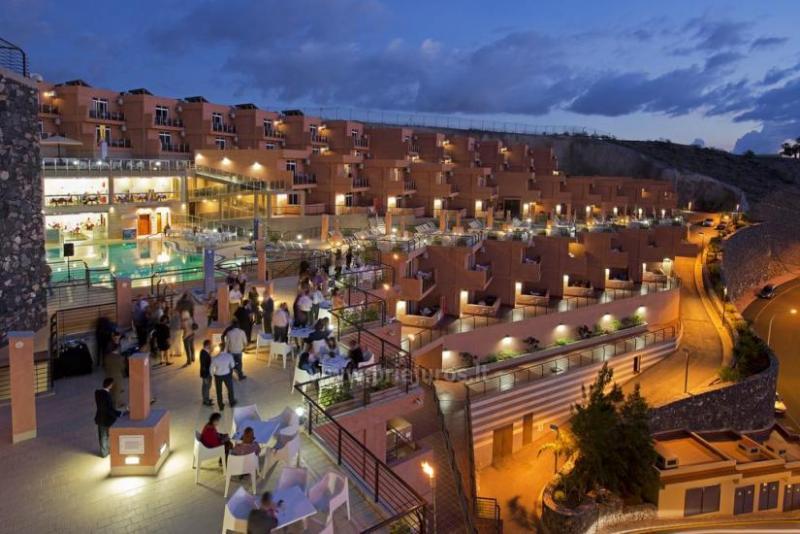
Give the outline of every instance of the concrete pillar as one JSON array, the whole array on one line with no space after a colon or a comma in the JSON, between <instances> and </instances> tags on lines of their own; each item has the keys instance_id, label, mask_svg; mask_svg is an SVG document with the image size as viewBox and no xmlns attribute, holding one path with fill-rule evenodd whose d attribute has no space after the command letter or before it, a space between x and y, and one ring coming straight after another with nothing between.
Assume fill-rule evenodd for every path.
<instances>
[{"instance_id":1,"label":"concrete pillar","mask_svg":"<svg viewBox=\"0 0 800 534\"><path fill-rule=\"evenodd\" d=\"M272 194L268 192L267 194L266 192L266 218L269 219L272 217Z\"/></svg>"},{"instance_id":2,"label":"concrete pillar","mask_svg":"<svg viewBox=\"0 0 800 534\"><path fill-rule=\"evenodd\" d=\"M204 282L203 287L204 291L208 296L215 288L215 251L212 249L204 248L203 253L203 262Z\"/></svg>"},{"instance_id":3,"label":"concrete pillar","mask_svg":"<svg viewBox=\"0 0 800 534\"><path fill-rule=\"evenodd\" d=\"M34 340L34 333L30 331L8 332L11 402L12 444L36 437L37 432L35 395Z\"/></svg>"},{"instance_id":4,"label":"concrete pillar","mask_svg":"<svg viewBox=\"0 0 800 534\"><path fill-rule=\"evenodd\" d=\"M151 405L150 376L150 357L149 353L137 353L129 357L129 382L128 386L129 392L129 408L131 421L141 421L147 419L150 414Z\"/></svg>"},{"instance_id":5,"label":"concrete pillar","mask_svg":"<svg viewBox=\"0 0 800 534\"><path fill-rule=\"evenodd\" d=\"M217 284L217 288L218 316L218 322L225 325L229 324L231 320L230 318L229 299L229 289L226 281L221 283Z\"/></svg>"},{"instance_id":6,"label":"concrete pillar","mask_svg":"<svg viewBox=\"0 0 800 534\"><path fill-rule=\"evenodd\" d=\"M109 194L108 201L109 205L111 205L115 204L114 199L114 178L109 176L107 179L108 181L108 196Z\"/></svg>"},{"instance_id":7,"label":"concrete pillar","mask_svg":"<svg viewBox=\"0 0 800 534\"><path fill-rule=\"evenodd\" d=\"M301 216L305 216L306 202L307 197L306 192L305 190L301 190L297 193L299 193L300 207L300 211L299 215Z\"/></svg>"},{"instance_id":8,"label":"concrete pillar","mask_svg":"<svg viewBox=\"0 0 800 534\"><path fill-rule=\"evenodd\" d=\"M115 288L117 325L122 328L127 328L131 325L132 319L132 291L130 278L126 277L119 277L115 279Z\"/></svg>"},{"instance_id":9,"label":"concrete pillar","mask_svg":"<svg viewBox=\"0 0 800 534\"><path fill-rule=\"evenodd\" d=\"M328 236L330 232L330 216L325 214L321 215L321 240L324 244L327 240Z\"/></svg>"},{"instance_id":10,"label":"concrete pillar","mask_svg":"<svg viewBox=\"0 0 800 534\"><path fill-rule=\"evenodd\" d=\"M385 216L385 232L386 236L391 234L392 222L392 216L391 212L387 210L387 212Z\"/></svg>"},{"instance_id":11,"label":"concrete pillar","mask_svg":"<svg viewBox=\"0 0 800 534\"><path fill-rule=\"evenodd\" d=\"M460 221L461 223L461 212L459 209L455 214L455 226L457 227L461 226Z\"/></svg>"},{"instance_id":12,"label":"concrete pillar","mask_svg":"<svg viewBox=\"0 0 800 534\"><path fill-rule=\"evenodd\" d=\"M334 216L333 221L334 219L334 231L338 233L340 233L340 220L338 216Z\"/></svg>"},{"instance_id":13,"label":"concrete pillar","mask_svg":"<svg viewBox=\"0 0 800 534\"><path fill-rule=\"evenodd\" d=\"M490 207L488 211L487 210L487 215L486 224L488 228L492 228L494 223L494 209Z\"/></svg>"},{"instance_id":14,"label":"concrete pillar","mask_svg":"<svg viewBox=\"0 0 800 534\"><path fill-rule=\"evenodd\" d=\"M441 211L440 209L439 222L439 231L443 233L447 231L447 210L442 209Z\"/></svg>"}]
</instances>

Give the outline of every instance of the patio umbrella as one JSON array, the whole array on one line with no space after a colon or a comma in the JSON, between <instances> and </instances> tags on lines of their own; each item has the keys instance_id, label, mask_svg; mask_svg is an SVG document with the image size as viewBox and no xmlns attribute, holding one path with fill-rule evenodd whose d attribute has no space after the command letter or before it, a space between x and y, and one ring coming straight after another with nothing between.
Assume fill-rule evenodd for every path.
<instances>
[{"instance_id":1,"label":"patio umbrella","mask_svg":"<svg viewBox=\"0 0 800 534\"><path fill-rule=\"evenodd\" d=\"M57 146L58 156L59 160L61 157L61 146L81 146L84 144L80 141L60 135L55 136L51 136L40 140L40 145L45 146Z\"/></svg>"}]
</instances>

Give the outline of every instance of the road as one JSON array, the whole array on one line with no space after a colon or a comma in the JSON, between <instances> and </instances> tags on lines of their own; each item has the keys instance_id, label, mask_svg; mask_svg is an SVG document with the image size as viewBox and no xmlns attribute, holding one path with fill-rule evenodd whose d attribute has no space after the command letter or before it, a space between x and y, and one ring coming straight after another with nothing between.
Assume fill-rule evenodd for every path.
<instances>
[{"instance_id":1,"label":"road","mask_svg":"<svg viewBox=\"0 0 800 534\"><path fill-rule=\"evenodd\" d=\"M770 320L773 324L770 344L779 360L780 366L778 381L778 391L787 404L789 418L796 422L800 420L800 355L800 279L796 279L778 287L774 298L769 300L758 299L745 309L743 316L752 323L754 329L762 339L767 340ZM798 314L794 315L789 312L793 309L798 309Z\"/></svg>"}]
</instances>

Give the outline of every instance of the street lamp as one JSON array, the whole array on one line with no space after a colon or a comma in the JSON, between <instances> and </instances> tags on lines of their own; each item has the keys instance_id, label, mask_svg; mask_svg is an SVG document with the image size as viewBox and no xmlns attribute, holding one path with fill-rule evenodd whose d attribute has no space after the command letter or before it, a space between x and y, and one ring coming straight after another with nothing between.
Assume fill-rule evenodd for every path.
<instances>
[{"instance_id":1,"label":"street lamp","mask_svg":"<svg viewBox=\"0 0 800 534\"><path fill-rule=\"evenodd\" d=\"M421 463L421 466L424 474L428 477L431 489L432 499L432 515L433 519L432 532L435 534L436 532L436 491L435 474L434 469L431 464L426 461Z\"/></svg>"},{"instance_id":2,"label":"street lamp","mask_svg":"<svg viewBox=\"0 0 800 534\"><path fill-rule=\"evenodd\" d=\"M556 447L554 449L554 474L558 474L558 443L556 443ZM549 428L556 433L556 440L558 440L560 436L560 432L558 424L549 424Z\"/></svg>"},{"instance_id":3,"label":"street lamp","mask_svg":"<svg viewBox=\"0 0 800 534\"><path fill-rule=\"evenodd\" d=\"M767 346L770 346L771 334L773 322L777 315L779 315L779 312L775 312L772 316L769 322L768 327L768 331L767 338L766 342ZM791 315L795 315L798 313L796 309L792 308L789 312Z\"/></svg>"}]
</instances>

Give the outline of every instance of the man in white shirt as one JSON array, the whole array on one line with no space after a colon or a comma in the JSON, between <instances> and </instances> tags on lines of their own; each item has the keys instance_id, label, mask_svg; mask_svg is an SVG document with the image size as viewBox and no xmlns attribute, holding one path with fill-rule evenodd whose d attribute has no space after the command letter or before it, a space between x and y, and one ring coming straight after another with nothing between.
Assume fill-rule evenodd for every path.
<instances>
[{"instance_id":1,"label":"man in white shirt","mask_svg":"<svg viewBox=\"0 0 800 534\"><path fill-rule=\"evenodd\" d=\"M240 381L246 379L246 377L243 372L242 364L244 351L247 345L247 338L245 333L238 325L237 321L234 320L231 325L223 334L223 340L225 343L225 350L231 354L235 363L235 371Z\"/></svg>"},{"instance_id":2,"label":"man in white shirt","mask_svg":"<svg viewBox=\"0 0 800 534\"><path fill-rule=\"evenodd\" d=\"M290 319L287 304L283 301L275 313L272 320L273 336L273 341L278 342L282 342L284 343L288 341L288 330Z\"/></svg>"},{"instance_id":3,"label":"man in white shirt","mask_svg":"<svg viewBox=\"0 0 800 534\"><path fill-rule=\"evenodd\" d=\"M298 298L298 309L301 313L301 317L296 319L296 320L300 326L308 326L310 323L312 306L313 304L312 300L307 291L306 291Z\"/></svg>"},{"instance_id":4,"label":"man in white shirt","mask_svg":"<svg viewBox=\"0 0 800 534\"><path fill-rule=\"evenodd\" d=\"M322 292L317 285L311 295L312 304L311 309L311 315L310 324L314 324L319 318L319 314L320 306L324 299Z\"/></svg>"},{"instance_id":5,"label":"man in white shirt","mask_svg":"<svg viewBox=\"0 0 800 534\"><path fill-rule=\"evenodd\" d=\"M228 301L229 301L229 306L231 317L235 311L241 305L243 295L238 286L234 285L232 289L230 289Z\"/></svg>"},{"instance_id":6,"label":"man in white shirt","mask_svg":"<svg viewBox=\"0 0 800 534\"><path fill-rule=\"evenodd\" d=\"M212 358L210 369L211 373L214 377L216 391L217 401L220 410L224 409L225 405L222 398L222 384L224 383L226 387L230 406L234 407L236 404L233 387L233 381L232 372L235 367L235 362L233 356L228 352L224 350Z\"/></svg>"}]
</instances>

